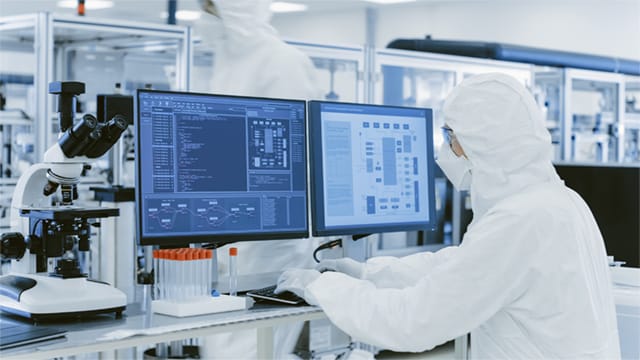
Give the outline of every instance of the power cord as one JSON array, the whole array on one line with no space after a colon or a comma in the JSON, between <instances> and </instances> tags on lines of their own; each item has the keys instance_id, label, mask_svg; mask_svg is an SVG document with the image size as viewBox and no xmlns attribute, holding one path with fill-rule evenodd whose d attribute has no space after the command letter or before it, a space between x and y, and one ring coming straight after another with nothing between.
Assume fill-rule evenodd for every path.
<instances>
[{"instance_id":1,"label":"power cord","mask_svg":"<svg viewBox=\"0 0 640 360\"><path fill-rule=\"evenodd\" d=\"M342 247L342 240L340 239L336 239L338 240L333 240L320 245L314 250L313 255L314 260L318 263L321 261L317 258L317 253L320 251L334 248L338 246Z\"/></svg>"}]
</instances>

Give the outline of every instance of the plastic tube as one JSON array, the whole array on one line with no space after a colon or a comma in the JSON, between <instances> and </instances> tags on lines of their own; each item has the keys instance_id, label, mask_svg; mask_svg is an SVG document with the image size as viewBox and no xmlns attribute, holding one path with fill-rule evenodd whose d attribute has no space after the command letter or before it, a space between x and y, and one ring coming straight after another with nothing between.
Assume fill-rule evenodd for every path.
<instances>
[{"instance_id":1,"label":"plastic tube","mask_svg":"<svg viewBox=\"0 0 640 360\"><path fill-rule=\"evenodd\" d=\"M153 258L154 264L153 262L154 270L153 269L154 276L153 295L152 295L155 300L159 299L160 293L159 287L160 285L159 281L160 275L160 270L159 266L160 262L159 255L159 250L153 250Z\"/></svg>"},{"instance_id":2,"label":"plastic tube","mask_svg":"<svg viewBox=\"0 0 640 360\"><path fill-rule=\"evenodd\" d=\"M176 297L178 301L182 301L186 299L186 281L187 277L186 272L187 258L185 249L180 249L176 251L176 264L178 268L177 273L178 276L176 286Z\"/></svg>"},{"instance_id":3,"label":"plastic tube","mask_svg":"<svg viewBox=\"0 0 640 360\"><path fill-rule=\"evenodd\" d=\"M213 250L207 249L205 255L206 278L206 284L205 282L206 290L206 295L210 295L211 291L212 279L213 275L212 271L214 271L213 268Z\"/></svg>"},{"instance_id":4,"label":"plastic tube","mask_svg":"<svg viewBox=\"0 0 640 360\"><path fill-rule=\"evenodd\" d=\"M237 258L237 248L231 247L229 250L229 294L232 296L236 296L237 294L238 277Z\"/></svg>"}]
</instances>

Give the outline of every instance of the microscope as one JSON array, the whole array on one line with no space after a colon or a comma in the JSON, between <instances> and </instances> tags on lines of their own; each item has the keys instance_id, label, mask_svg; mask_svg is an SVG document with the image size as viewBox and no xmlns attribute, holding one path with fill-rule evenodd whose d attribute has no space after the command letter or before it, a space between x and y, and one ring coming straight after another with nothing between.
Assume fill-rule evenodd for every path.
<instances>
[{"instance_id":1,"label":"microscope","mask_svg":"<svg viewBox=\"0 0 640 360\"><path fill-rule=\"evenodd\" d=\"M77 185L90 160L101 157L116 143L128 124L127 119L117 114L109 120L99 121L88 113L74 124L77 96L85 92L85 84L80 82L51 82L49 86L49 93L58 95L58 114L60 125L60 132L57 142L45 152L43 162L31 166L18 180L11 205L11 228L18 231L3 234L0 240L0 255L12 260L11 273L0 277L0 310L38 321L55 318L79 317L102 313L114 313L119 318L126 307L126 295L121 291L105 283L89 279L81 270L74 251L89 252L91 228L97 219L120 215L118 208L84 207L73 204L78 197Z\"/></svg>"}]
</instances>

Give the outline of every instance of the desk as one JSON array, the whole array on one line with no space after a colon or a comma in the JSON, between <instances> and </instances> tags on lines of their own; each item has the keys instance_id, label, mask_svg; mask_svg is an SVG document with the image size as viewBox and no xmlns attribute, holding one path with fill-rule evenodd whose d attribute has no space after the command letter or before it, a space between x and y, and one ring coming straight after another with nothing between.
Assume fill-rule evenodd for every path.
<instances>
[{"instance_id":1,"label":"desk","mask_svg":"<svg viewBox=\"0 0 640 360\"><path fill-rule=\"evenodd\" d=\"M68 330L65 341L35 345L0 351L0 356L3 360L32 359L44 359L134 347L154 343L167 343L171 341L207 336L213 334L248 329L257 329L258 358L273 359L273 326L326 318L320 308L311 306L297 307L273 306L256 306L249 310L183 318L177 318L156 314L144 314L138 307L129 305L122 319L115 319L111 316L97 317L91 320L74 323L56 323L49 326ZM108 334L124 334L143 331L147 334L107 339Z\"/></svg>"}]
</instances>

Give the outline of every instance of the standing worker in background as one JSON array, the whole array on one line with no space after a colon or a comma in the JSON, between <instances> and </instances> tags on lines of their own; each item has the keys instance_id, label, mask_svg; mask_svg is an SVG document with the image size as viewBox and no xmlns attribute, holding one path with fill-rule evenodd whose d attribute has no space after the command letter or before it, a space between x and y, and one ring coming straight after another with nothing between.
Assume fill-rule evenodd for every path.
<instances>
[{"instance_id":1,"label":"standing worker in background","mask_svg":"<svg viewBox=\"0 0 640 360\"><path fill-rule=\"evenodd\" d=\"M322 98L322 90L317 86L316 70L308 56L299 50L280 39L276 31L270 24L271 13L270 8L271 0L199 0L205 12L203 22L218 22L220 33L199 34L205 42L214 47L214 69L210 85L210 92L244 96L270 97L308 100ZM212 37L213 41L209 42L207 37Z\"/></svg>"},{"instance_id":2,"label":"standing worker in background","mask_svg":"<svg viewBox=\"0 0 640 360\"><path fill-rule=\"evenodd\" d=\"M620 359L620 352L612 287L603 240L595 220L585 202L561 181L552 164L552 145L540 111L531 94L516 80L503 74L483 74L464 80L448 97L443 107L448 138L439 151L437 162L457 190L470 190L473 219L459 247L449 247L435 253L425 252L401 258L373 258L363 264L347 259L322 261L317 270L292 269L285 272L279 279L278 291L289 290L304 296L309 303L320 305L332 322L355 339L387 349L402 351L422 351L471 332L471 356L480 359L567 358L578 359Z\"/></svg>"},{"instance_id":3,"label":"standing worker in background","mask_svg":"<svg viewBox=\"0 0 640 360\"><path fill-rule=\"evenodd\" d=\"M198 34L206 45L210 46L214 52L214 65L209 92L217 94L309 100L321 98L323 93L317 84L316 70L308 56L279 38L276 31L269 23L271 17L270 0L199 0L204 13L199 28L209 30ZM311 239L238 242L232 245L238 249L238 275L248 275L282 271L287 267L312 268L315 264L312 255L317 243ZM248 330L208 337L203 348L203 358L221 358L225 359L256 358L256 330ZM302 324L276 329L274 347L280 360L293 350ZM219 274L224 275L228 272L227 246L218 249Z\"/></svg>"}]
</instances>

